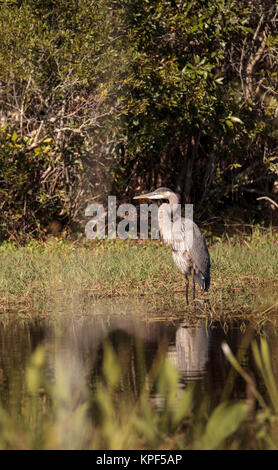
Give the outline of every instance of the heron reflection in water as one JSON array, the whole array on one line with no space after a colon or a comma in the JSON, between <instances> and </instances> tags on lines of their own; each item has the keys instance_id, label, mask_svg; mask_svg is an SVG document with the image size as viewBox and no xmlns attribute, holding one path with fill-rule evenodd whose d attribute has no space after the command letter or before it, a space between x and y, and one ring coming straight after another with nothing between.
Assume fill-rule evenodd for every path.
<instances>
[{"instance_id":1,"label":"heron reflection in water","mask_svg":"<svg viewBox=\"0 0 278 470\"><path fill-rule=\"evenodd\" d=\"M181 273L185 275L186 283L186 301L188 305L189 276L192 275L193 295L193 302L195 306L195 283L197 282L202 290L208 292L210 285L210 258L205 239L199 228L191 219L181 217L177 214L177 210L179 202L179 196L167 188L158 188L155 191L134 197L134 199L144 199L144 198L156 200L161 199L170 201L161 205L158 210L158 221L160 234L164 242L171 246L173 258L175 264ZM171 218L171 214L176 217L176 222L180 223L175 226L179 229L172 230L172 224L167 223Z\"/></svg>"}]
</instances>

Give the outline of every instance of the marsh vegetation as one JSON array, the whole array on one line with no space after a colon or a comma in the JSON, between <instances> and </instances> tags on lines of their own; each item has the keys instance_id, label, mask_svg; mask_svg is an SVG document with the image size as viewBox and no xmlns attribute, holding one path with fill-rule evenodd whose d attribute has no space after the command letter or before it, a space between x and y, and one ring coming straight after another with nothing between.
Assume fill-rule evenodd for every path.
<instances>
[{"instance_id":1,"label":"marsh vegetation","mask_svg":"<svg viewBox=\"0 0 278 470\"><path fill-rule=\"evenodd\" d=\"M155 307L161 311L165 308L181 313L185 311L185 283L183 277L174 266L170 249L159 241L149 241L119 240L92 241L85 240L74 243L61 239L53 239L46 244L34 241L22 247L10 243L0 246L1 273L0 296L1 311L8 311L15 308L21 311L49 311L63 309L65 305L73 311L83 312L97 298L111 296L115 297L140 296L152 297ZM266 310L272 305L275 310L275 294L277 290L278 268L277 232L257 227L251 233L232 236L214 237L210 247L212 263L212 282L210 294L211 312L216 320L219 316L261 313ZM199 313L202 313L202 303L199 302ZM199 290L200 299L204 298Z\"/></svg>"},{"instance_id":2,"label":"marsh vegetation","mask_svg":"<svg viewBox=\"0 0 278 470\"><path fill-rule=\"evenodd\" d=\"M0 449L278 449L277 428L278 413L277 376L278 253L277 210L260 196L277 199L278 166L277 153L277 5L272 0L244 0L240 2L172 0L3 0L0 9L0 407ZM185 281L173 264L170 248L155 240L84 240L85 208L94 201L102 204L105 213L108 194L117 197L117 203L129 203L137 192L150 191L162 185L181 193L181 203L194 203L194 220L200 225L208 242L212 262L209 306L198 289L196 308L185 303Z\"/></svg>"}]
</instances>

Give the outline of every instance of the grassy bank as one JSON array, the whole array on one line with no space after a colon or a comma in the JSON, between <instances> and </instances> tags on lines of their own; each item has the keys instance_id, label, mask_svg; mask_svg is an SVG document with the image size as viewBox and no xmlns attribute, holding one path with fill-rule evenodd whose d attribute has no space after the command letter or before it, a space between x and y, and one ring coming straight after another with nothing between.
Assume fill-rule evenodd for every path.
<instances>
[{"instance_id":1,"label":"grassy bank","mask_svg":"<svg viewBox=\"0 0 278 470\"><path fill-rule=\"evenodd\" d=\"M0 308L2 312L15 309L20 312L45 310L46 311L70 309L77 312L88 310L96 298L111 296L146 296L152 300L154 307L160 309L171 308L177 312L185 309L184 294L184 279L173 264L170 248L157 241L148 241L140 243L130 240L105 241L96 243L87 241L73 243L53 239L47 243L41 244L34 242L25 247L18 247L12 244L3 244L0 249ZM209 295L212 312L216 315L237 314L267 310L277 302L278 268L278 233L256 229L252 234L230 238L226 236L214 242L210 247L212 267L211 272L212 281ZM198 290L199 299L205 297Z\"/></svg>"}]
</instances>

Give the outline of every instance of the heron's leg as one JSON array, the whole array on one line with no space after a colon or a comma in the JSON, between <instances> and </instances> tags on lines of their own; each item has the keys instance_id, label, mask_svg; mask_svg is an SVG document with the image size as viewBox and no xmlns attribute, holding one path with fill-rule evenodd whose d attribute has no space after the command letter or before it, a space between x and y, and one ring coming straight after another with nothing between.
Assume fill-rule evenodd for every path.
<instances>
[{"instance_id":1,"label":"heron's leg","mask_svg":"<svg viewBox=\"0 0 278 470\"><path fill-rule=\"evenodd\" d=\"M193 292L193 303L194 307L196 305L195 300L195 285L194 274L194 270L192 267L192 278L193 288L192 286Z\"/></svg>"},{"instance_id":2,"label":"heron's leg","mask_svg":"<svg viewBox=\"0 0 278 470\"><path fill-rule=\"evenodd\" d=\"M189 286L189 280L187 275L185 275L186 285L186 302L188 306L189 304L188 296Z\"/></svg>"}]
</instances>

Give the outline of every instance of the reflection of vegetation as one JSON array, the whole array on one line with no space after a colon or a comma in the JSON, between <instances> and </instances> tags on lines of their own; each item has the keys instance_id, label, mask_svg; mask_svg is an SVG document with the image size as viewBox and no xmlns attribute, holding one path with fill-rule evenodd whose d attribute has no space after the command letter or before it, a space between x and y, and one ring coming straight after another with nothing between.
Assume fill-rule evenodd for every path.
<instances>
[{"instance_id":1,"label":"reflection of vegetation","mask_svg":"<svg viewBox=\"0 0 278 470\"><path fill-rule=\"evenodd\" d=\"M277 389L270 363L270 355L266 341L262 339L259 347L255 342L252 346L255 363L263 378L268 397L264 398L257 389L253 379L242 368L239 363L226 346L226 354L235 368L246 380L246 398L233 400L226 394L215 408L207 397L193 383L184 390L180 389L178 373L163 356L163 346L157 355L149 372L144 378L139 395L133 393L130 389L121 387L126 373L119 367L117 355L109 343L105 346L101 376L95 384L94 392L89 392L82 376L82 368L76 358L70 357L71 367L65 367L66 356L57 360L54 386L46 377L46 360L45 351L40 345L35 351L26 370L24 388L18 397L15 387L11 391L11 399L5 409L0 406L0 448L5 449L75 449L79 448L108 449L278 449L278 442L276 434L278 404Z\"/></svg>"},{"instance_id":2,"label":"reflection of vegetation","mask_svg":"<svg viewBox=\"0 0 278 470\"><path fill-rule=\"evenodd\" d=\"M92 303L97 297L139 295L146 295L157 311L170 308L172 312L184 312L184 280L174 266L170 250L157 241L138 243L131 240L110 240L95 242L83 241L78 245L56 240L47 244L31 243L25 247L17 247L11 244L3 245L0 250L1 268L1 278L0 297L2 311L16 307L23 310L41 308L48 310L92 311ZM212 283L209 295L214 317L231 314L235 316L248 312L254 314L266 312L257 319L262 319L277 309L278 251L276 247L277 235L271 232L255 230L250 236L218 239L210 246L212 262ZM255 289L258 295L254 298Z\"/></svg>"}]
</instances>

